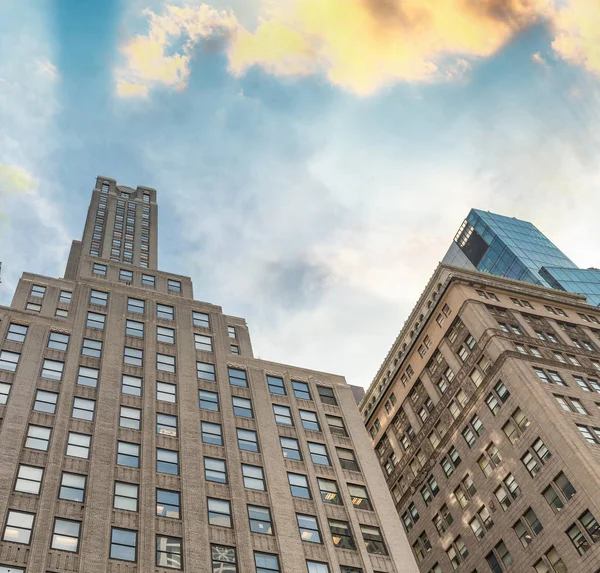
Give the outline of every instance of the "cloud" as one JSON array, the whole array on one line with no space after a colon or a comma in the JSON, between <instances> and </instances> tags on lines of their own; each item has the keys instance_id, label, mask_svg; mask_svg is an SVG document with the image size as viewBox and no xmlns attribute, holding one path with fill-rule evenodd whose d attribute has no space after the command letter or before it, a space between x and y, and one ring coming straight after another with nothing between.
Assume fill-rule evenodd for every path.
<instances>
[{"instance_id":1,"label":"cloud","mask_svg":"<svg viewBox=\"0 0 600 573\"><path fill-rule=\"evenodd\" d=\"M38 71L53 80L57 80L59 77L57 67L48 60L39 60L37 63Z\"/></svg>"},{"instance_id":2,"label":"cloud","mask_svg":"<svg viewBox=\"0 0 600 573\"><path fill-rule=\"evenodd\" d=\"M1 164L0 162L0 197L13 193L29 192L35 189L37 182L35 178L26 170L18 166Z\"/></svg>"},{"instance_id":3,"label":"cloud","mask_svg":"<svg viewBox=\"0 0 600 573\"><path fill-rule=\"evenodd\" d=\"M533 62L543 67L547 67L548 65L547 61L545 59L541 54L540 52L537 52L533 54L531 58Z\"/></svg>"},{"instance_id":4,"label":"cloud","mask_svg":"<svg viewBox=\"0 0 600 573\"><path fill-rule=\"evenodd\" d=\"M450 81L462 78L473 60L490 57L500 50L521 30L536 23L544 23L554 30L553 50L563 59L600 74L600 3L596 0L527 0L293 0L277 3L263 0L258 16L258 24L252 31L241 25L232 11L217 10L203 2L182 7L167 3L160 14L148 9L143 12L149 22L147 32L133 37L120 48L126 63L117 70L117 95L123 97L147 97L149 88L160 85L178 89L186 88L194 49L199 43L216 35L224 38L230 72L239 76L255 65L269 73L285 77L301 77L323 73L331 83L361 96L367 96L398 82L427 82ZM533 60L541 63L539 54Z\"/></svg>"}]
</instances>

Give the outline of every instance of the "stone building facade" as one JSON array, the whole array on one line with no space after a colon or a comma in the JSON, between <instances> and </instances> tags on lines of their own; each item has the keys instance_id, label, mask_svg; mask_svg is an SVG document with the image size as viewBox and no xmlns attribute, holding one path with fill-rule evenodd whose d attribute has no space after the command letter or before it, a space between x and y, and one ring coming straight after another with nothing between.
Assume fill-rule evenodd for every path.
<instances>
[{"instance_id":1,"label":"stone building facade","mask_svg":"<svg viewBox=\"0 0 600 573\"><path fill-rule=\"evenodd\" d=\"M418 570L352 393L343 377L254 358L246 320L223 314L221 307L194 299L190 278L157 270L158 213L155 189L119 187L113 179L99 177L93 191L82 240L73 242L64 279L23 273L10 307L0 307L0 573L165 573L171 570L256 573L412 573Z\"/></svg>"},{"instance_id":2,"label":"stone building facade","mask_svg":"<svg viewBox=\"0 0 600 573\"><path fill-rule=\"evenodd\" d=\"M431 279L359 406L419 567L423 573L474 572L600 573L600 313L581 296L471 271L440 265Z\"/></svg>"}]
</instances>

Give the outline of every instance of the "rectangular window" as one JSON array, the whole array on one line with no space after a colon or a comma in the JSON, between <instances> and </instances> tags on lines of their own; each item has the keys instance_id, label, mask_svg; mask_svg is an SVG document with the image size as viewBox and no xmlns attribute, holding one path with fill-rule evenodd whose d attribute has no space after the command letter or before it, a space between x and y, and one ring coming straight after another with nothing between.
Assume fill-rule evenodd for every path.
<instances>
[{"instance_id":1,"label":"rectangular window","mask_svg":"<svg viewBox=\"0 0 600 573\"><path fill-rule=\"evenodd\" d=\"M64 362L56 361L45 359L42 366L41 377L42 377L58 381L62 380L64 366Z\"/></svg>"},{"instance_id":2,"label":"rectangular window","mask_svg":"<svg viewBox=\"0 0 600 573\"><path fill-rule=\"evenodd\" d=\"M129 336L137 337L142 338L144 337L144 323L128 319L127 318L126 325L125 334Z\"/></svg>"},{"instance_id":3,"label":"rectangular window","mask_svg":"<svg viewBox=\"0 0 600 573\"><path fill-rule=\"evenodd\" d=\"M308 442L308 445L312 461L316 464L330 466L330 462L327 451L326 446L323 444L311 442Z\"/></svg>"},{"instance_id":4,"label":"rectangular window","mask_svg":"<svg viewBox=\"0 0 600 573\"><path fill-rule=\"evenodd\" d=\"M204 443L221 446L223 445L222 430L221 426L218 424L207 422L201 422L201 428L202 440Z\"/></svg>"},{"instance_id":5,"label":"rectangular window","mask_svg":"<svg viewBox=\"0 0 600 573\"><path fill-rule=\"evenodd\" d=\"M24 342L28 331L28 326L18 324L14 323L10 323L6 336L6 340L10 340L21 343ZM52 338L52 334L56 334L51 332L50 338ZM48 347L52 348L49 342ZM68 342L68 334L67 336L67 344Z\"/></svg>"},{"instance_id":6,"label":"rectangular window","mask_svg":"<svg viewBox=\"0 0 600 573\"><path fill-rule=\"evenodd\" d=\"M142 285L152 287L156 286L155 285L155 279L154 275L142 274Z\"/></svg>"},{"instance_id":7,"label":"rectangular window","mask_svg":"<svg viewBox=\"0 0 600 573\"><path fill-rule=\"evenodd\" d=\"M133 280L133 274L132 270L120 269L119 274L119 279L126 282L132 282Z\"/></svg>"},{"instance_id":8,"label":"rectangular window","mask_svg":"<svg viewBox=\"0 0 600 573\"><path fill-rule=\"evenodd\" d=\"M237 434L238 448L241 450L256 452L260 451L259 450L258 441L258 437L256 431L236 428Z\"/></svg>"},{"instance_id":9,"label":"rectangular window","mask_svg":"<svg viewBox=\"0 0 600 573\"><path fill-rule=\"evenodd\" d=\"M156 448L156 471L159 472L174 475L179 475L179 457L177 451L158 448Z\"/></svg>"},{"instance_id":10,"label":"rectangular window","mask_svg":"<svg viewBox=\"0 0 600 573\"><path fill-rule=\"evenodd\" d=\"M100 358L102 354L102 341L83 338L81 353L82 355L91 357Z\"/></svg>"},{"instance_id":11,"label":"rectangular window","mask_svg":"<svg viewBox=\"0 0 600 573\"><path fill-rule=\"evenodd\" d=\"M135 484L120 482L115 482L113 507L116 509L120 509L128 511L137 512L138 510L138 502L139 486Z\"/></svg>"},{"instance_id":12,"label":"rectangular window","mask_svg":"<svg viewBox=\"0 0 600 573\"><path fill-rule=\"evenodd\" d=\"M358 472L360 471L355 455L353 451L348 449L336 447L336 449L342 468L348 470Z\"/></svg>"},{"instance_id":13,"label":"rectangular window","mask_svg":"<svg viewBox=\"0 0 600 573\"><path fill-rule=\"evenodd\" d=\"M320 428L317 416L315 412L304 410L299 410L302 425L304 429L314 431L320 431Z\"/></svg>"},{"instance_id":14,"label":"rectangular window","mask_svg":"<svg viewBox=\"0 0 600 573\"><path fill-rule=\"evenodd\" d=\"M175 330L171 328L157 326L157 330L156 333L157 337L157 341L169 344L175 344Z\"/></svg>"},{"instance_id":15,"label":"rectangular window","mask_svg":"<svg viewBox=\"0 0 600 573\"><path fill-rule=\"evenodd\" d=\"M280 442L284 459L285 458L288 459L301 461L302 459L299 443L295 438L289 438L280 436ZM330 465L328 463L324 465Z\"/></svg>"},{"instance_id":16,"label":"rectangular window","mask_svg":"<svg viewBox=\"0 0 600 573\"><path fill-rule=\"evenodd\" d=\"M42 390L36 390L36 396L33 407L33 410L50 414L54 414L56 410L57 403L58 397L58 393L50 392Z\"/></svg>"},{"instance_id":17,"label":"rectangular window","mask_svg":"<svg viewBox=\"0 0 600 573\"><path fill-rule=\"evenodd\" d=\"M228 326L228 334L229 338L235 339L236 337L236 331L234 326Z\"/></svg>"},{"instance_id":18,"label":"rectangular window","mask_svg":"<svg viewBox=\"0 0 600 573\"><path fill-rule=\"evenodd\" d=\"M43 298L44 297L46 292L46 288L45 286L37 285L32 285L30 293L30 296Z\"/></svg>"},{"instance_id":19,"label":"rectangular window","mask_svg":"<svg viewBox=\"0 0 600 573\"><path fill-rule=\"evenodd\" d=\"M93 265L93 273L98 275L101 276L106 276L107 272L107 267L105 264L95 263Z\"/></svg>"},{"instance_id":20,"label":"rectangular window","mask_svg":"<svg viewBox=\"0 0 600 573\"><path fill-rule=\"evenodd\" d=\"M215 411L219 411L218 393L199 389L199 405L200 409Z\"/></svg>"},{"instance_id":21,"label":"rectangular window","mask_svg":"<svg viewBox=\"0 0 600 573\"><path fill-rule=\"evenodd\" d=\"M206 328L210 328L210 322L209 315L206 313L195 311L193 311L192 314L193 321L193 325L196 326Z\"/></svg>"},{"instance_id":22,"label":"rectangular window","mask_svg":"<svg viewBox=\"0 0 600 573\"><path fill-rule=\"evenodd\" d=\"M168 290L174 292L181 292L181 282L177 280L172 279L168 279Z\"/></svg>"},{"instance_id":23,"label":"rectangular window","mask_svg":"<svg viewBox=\"0 0 600 573\"><path fill-rule=\"evenodd\" d=\"M238 573L236 554L236 551L234 547L229 547L217 545L211 545L212 569L213 573Z\"/></svg>"},{"instance_id":24,"label":"rectangular window","mask_svg":"<svg viewBox=\"0 0 600 573\"><path fill-rule=\"evenodd\" d=\"M212 381L216 381L215 367L214 364L205 363L201 362L196 362L197 370L197 378Z\"/></svg>"},{"instance_id":25,"label":"rectangular window","mask_svg":"<svg viewBox=\"0 0 600 573\"><path fill-rule=\"evenodd\" d=\"M56 309L55 316L61 318L67 318L68 316L68 311L63 309Z\"/></svg>"},{"instance_id":26,"label":"rectangular window","mask_svg":"<svg viewBox=\"0 0 600 573\"><path fill-rule=\"evenodd\" d=\"M89 459L91 440L91 436L89 435L72 432L69 432L66 453L67 457L68 456L86 459Z\"/></svg>"},{"instance_id":27,"label":"rectangular window","mask_svg":"<svg viewBox=\"0 0 600 573\"><path fill-rule=\"evenodd\" d=\"M133 408L120 405L119 425L120 427L133 429L137 430L141 430L141 409Z\"/></svg>"},{"instance_id":28,"label":"rectangular window","mask_svg":"<svg viewBox=\"0 0 600 573\"><path fill-rule=\"evenodd\" d=\"M163 401L171 403L176 403L177 399L176 394L176 385L168 383L156 381L156 393L157 400Z\"/></svg>"},{"instance_id":29,"label":"rectangular window","mask_svg":"<svg viewBox=\"0 0 600 573\"><path fill-rule=\"evenodd\" d=\"M117 445L117 465L125 466L126 467L139 468L140 446L139 444L119 441Z\"/></svg>"},{"instance_id":30,"label":"rectangular window","mask_svg":"<svg viewBox=\"0 0 600 573\"><path fill-rule=\"evenodd\" d=\"M321 386L317 386L318 393L320 397L322 403L336 406L338 405L332 388Z\"/></svg>"},{"instance_id":31,"label":"rectangular window","mask_svg":"<svg viewBox=\"0 0 600 573\"><path fill-rule=\"evenodd\" d=\"M113 527L111 530L110 559L116 559L126 561L135 562L137 559L137 532L135 531Z\"/></svg>"},{"instance_id":32,"label":"rectangular window","mask_svg":"<svg viewBox=\"0 0 600 573\"><path fill-rule=\"evenodd\" d=\"M210 525L214 525L222 527L231 528L232 526L231 508L230 501L228 500L212 498L207 498L208 514L208 521Z\"/></svg>"},{"instance_id":33,"label":"rectangular window","mask_svg":"<svg viewBox=\"0 0 600 573\"><path fill-rule=\"evenodd\" d=\"M242 387L248 387L247 374L245 370L238 369L229 367L228 370L229 381L231 385Z\"/></svg>"},{"instance_id":34,"label":"rectangular window","mask_svg":"<svg viewBox=\"0 0 600 573\"><path fill-rule=\"evenodd\" d=\"M287 406L278 405L274 404L273 409L276 423L282 425L294 426L290 408Z\"/></svg>"},{"instance_id":35,"label":"rectangular window","mask_svg":"<svg viewBox=\"0 0 600 573\"><path fill-rule=\"evenodd\" d=\"M334 480L330 480L322 478L317 478L317 480L322 500L325 503L336 505L342 505L342 503L337 484Z\"/></svg>"},{"instance_id":36,"label":"rectangular window","mask_svg":"<svg viewBox=\"0 0 600 573\"><path fill-rule=\"evenodd\" d=\"M108 293L103 291L98 291L91 288L89 303L97 305L106 307L108 302Z\"/></svg>"},{"instance_id":37,"label":"rectangular window","mask_svg":"<svg viewBox=\"0 0 600 573\"><path fill-rule=\"evenodd\" d=\"M251 400L249 399L233 396L232 399L234 415L238 416L252 418L253 418L253 413Z\"/></svg>"},{"instance_id":38,"label":"rectangular window","mask_svg":"<svg viewBox=\"0 0 600 573\"><path fill-rule=\"evenodd\" d=\"M156 358L156 370L171 373L176 373L176 357L174 356L157 353Z\"/></svg>"},{"instance_id":39,"label":"rectangular window","mask_svg":"<svg viewBox=\"0 0 600 573\"><path fill-rule=\"evenodd\" d=\"M288 473L288 481L290 489L292 496L299 498L306 499L311 499L310 489L306 475L292 473Z\"/></svg>"},{"instance_id":40,"label":"rectangular window","mask_svg":"<svg viewBox=\"0 0 600 573\"><path fill-rule=\"evenodd\" d=\"M301 540L304 542L315 543L322 543L320 531L318 526L317 517L303 514L296 514L298 526L300 533Z\"/></svg>"},{"instance_id":41,"label":"rectangular window","mask_svg":"<svg viewBox=\"0 0 600 573\"><path fill-rule=\"evenodd\" d=\"M292 380L292 385L295 397L301 399L308 400L312 400L308 383L299 381Z\"/></svg>"},{"instance_id":42,"label":"rectangular window","mask_svg":"<svg viewBox=\"0 0 600 573\"><path fill-rule=\"evenodd\" d=\"M387 551L380 529L376 527L360 524L360 527L367 552L372 554L383 555L387 555Z\"/></svg>"},{"instance_id":43,"label":"rectangular window","mask_svg":"<svg viewBox=\"0 0 600 573\"><path fill-rule=\"evenodd\" d=\"M368 492L365 486L353 484L347 484L350 495L352 499L352 504L356 509L369 510L369 511L373 509L368 494Z\"/></svg>"},{"instance_id":44,"label":"rectangular window","mask_svg":"<svg viewBox=\"0 0 600 573\"><path fill-rule=\"evenodd\" d=\"M26 448L44 451L48 450L51 433L51 428L33 425L29 425L25 445Z\"/></svg>"},{"instance_id":45,"label":"rectangular window","mask_svg":"<svg viewBox=\"0 0 600 573\"><path fill-rule=\"evenodd\" d=\"M13 372L16 371L21 354L3 350L0 350L0 370L5 370Z\"/></svg>"},{"instance_id":46,"label":"rectangular window","mask_svg":"<svg viewBox=\"0 0 600 573\"><path fill-rule=\"evenodd\" d=\"M181 509L180 492L158 489L156 491L156 515L176 519L180 519Z\"/></svg>"},{"instance_id":47,"label":"rectangular window","mask_svg":"<svg viewBox=\"0 0 600 573\"><path fill-rule=\"evenodd\" d=\"M105 325L106 315L92 312L88 312L87 315L86 326L90 328L94 328L98 329L103 330Z\"/></svg>"},{"instance_id":48,"label":"rectangular window","mask_svg":"<svg viewBox=\"0 0 600 573\"><path fill-rule=\"evenodd\" d=\"M212 347L212 339L210 336L194 333L195 346L196 350L199 350L208 352L212 352L213 348Z\"/></svg>"},{"instance_id":49,"label":"rectangular window","mask_svg":"<svg viewBox=\"0 0 600 573\"><path fill-rule=\"evenodd\" d=\"M96 401L82 398L76 397L75 396L72 411L72 418L82 419L88 421L93 421L94 417L95 407L95 402Z\"/></svg>"},{"instance_id":50,"label":"rectangular window","mask_svg":"<svg viewBox=\"0 0 600 573\"><path fill-rule=\"evenodd\" d=\"M66 351L68 347L70 336L71 335L67 334L51 331L49 337L47 345L48 349L53 349L61 351Z\"/></svg>"},{"instance_id":51,"label":"rectangular window","mask_svg":"<svg viewBox=\"0 0 600 573\"><path fill-rule=\"evenodd\" d=\"M29 545L32 533L35 515L30 513L26 513L9 509L2 540L14 543Z\"/></svg>"},{"instance_id":52,"label":"rectangular window","mask_svg":"<svg viewBox=\"0 0 600 573\"><path fill-rule=\"evenodd\" d=\"M346 429L342 418L326 414L326 419L330 430L332 434L335 434L340 436L349 437Z\"/></svg>"},{"instance_id":53,"label":"rectangular window","mask_svg":"<svg viewBox=\"0 0 600 573\"><path fill-rule=\"evenodd\" d=\"M17 479L14 487L15 491L31 494L38 495L40 491L42 481L44 472L43 468L20 464L18 470Z\"/></svg>"},{"instance_id":54,"label":"rectangular window","mask_svg":"<svg viewBox=\"0 0 600 573\"><path fill-rule=\"evenodd\" d=\"M82 475L65 472L62 472L61 483L59 493L59 499L73 501L83 503L85 498L86 476Z\"/></svg>"},{"instance_id":55,"label":"rectangular window","mask_svg":"<svg viewBox=\"0 0 600 573\"><path fill-rule=\"evenodd\" d=\"M60 290L59 302L68 304L71 302L72 296L72 291Z\"/></svg>"},{"instance_id":56,"label":"rectangular window","mask_svg":"<svg viewBox=\"0 0 600 573\"><path fill-rule=\"evenodd\" d=\"M156 308L156 312L157 318L161 318L169 320L174 320L174 308L171 306L157 303Z\"/></svg>"},{"instance_id":57,"label":"rectangular window","mask_svg":"<svg viewBox=\"0 0 600 573\"><path fill-rule=\"evenodd\" d=\"M262 467L242 464L242 471L244 486L245 488L250 489L262 491L266 491L266 486L265 484L263 471Z\"/></svg>"},{"instance_id":58,"label":"rectangular window","mask_svg":"<svg viewBox=\"0 0 600 573\"><path fill-rule=\"evenodd\" d=\"M41 312L41 305L36 303L28 302L26 305L26 310L32 311L37 313Z\"/></svg>"},{"instance_id":59,"label":"rectangular window","mask_svg":"<svg viewBox=\"0 0 600 573\"><path fill-rule=\"evenodd\" d=\"M215 458L205 457L204 460L204 473L206 481L217 482L215 483L226 484L227 482L227 473L225 460Z\"/></svg>"},{"instance_id":60,"label":"rectangular window","mask_svg":"<svg viewBox=\"0 0 600 573\"><path fill-rule=\"evenodd\" d=\"M267 379L269 391L274 394L286 395L286 392L283 380L281 377L271 376L273 375L267 375Z\"/></svg>"},{"instance_id":61,"label":"rectangular window","mask_svg":"<svg viewBox=\"0 0 600 573\"><path fill-rule=\"evenodd\" d=\"M267 535L273 535L272 520L269 508L251 505L248 505L248 514L251 532Z\"/></svg>"},{"instance_id":62,"label":"rectangular window","mask_svg":"<svg viewBox=\"0 0 600 573\"><path fill-rule=\"evenodd\" d=\"M281 571L278 556L276 555L258 552L254 552L254 558L256 570L256 573L281 573Z\"/></svg>"},{"instance_id":63,"label":"rectangular window","mask_svg":"<svg viewBox=\"0 0 600 573\"><path fill-rule=\"evenodd\" d=\"M130 347L124 347L124 356L123 360L125 364L141 367L143 364L143 350Z\"/></svg>"},{"instance_id":64,"label":"rectangular window","mask_svg":"<svg viewBox=\"0 0 600 573\"><path fill-rule=\"evenodd\" d=\"M137 396L142 396L142 378L123 374L122 379L121 393L126 394Z\"/></svg>"}]
</instances>

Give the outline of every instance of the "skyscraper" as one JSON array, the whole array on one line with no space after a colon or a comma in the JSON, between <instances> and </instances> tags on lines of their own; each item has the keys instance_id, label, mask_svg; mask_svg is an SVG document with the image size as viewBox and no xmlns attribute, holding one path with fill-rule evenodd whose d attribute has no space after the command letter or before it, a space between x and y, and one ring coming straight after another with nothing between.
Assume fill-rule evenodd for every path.
<instances>
[{"instance_id":1,"label":"skyscraper","mask_svg":"<svg viewBox=\"0 0 600 573\"><path fill-rule=\"evenodd\" d=\"M0 573L163 573L170 570L257 573L335 573L414 572L416 567L377 461L361 422L352 391L341 376L255 359L245 319L223 314L221 307L195 300L190 278L157 270L158 213L155 189L118 186L114 180L100 177L93 191L82 240L73 242L64 279L23 273L10 307L0 307Z\"/></svg>"},{"instance_id":2,"label":"skyscraper","mask_svg":"<svg viewBox=\"0 0 600 573\"><path fill-rule=\"evenodd\" d=\"M427 285L359 406L422 573L473 572L600 573L600 332L600 312L582 296L475 271L440 265Z\"/></svg>"},{"instance_id":3,"label":"skyscraper","mask_svg":"<svg viewBox=\"0 0 600 573\"><path fill-rule=\"evenodd\" d=\"M442 262L453 266L486 272L491 274L586 295L589 304L600 305L600 269L580 269L540 231L532 223L476 209L472 209L461 226Z\"/></svg>"}]
</instances>

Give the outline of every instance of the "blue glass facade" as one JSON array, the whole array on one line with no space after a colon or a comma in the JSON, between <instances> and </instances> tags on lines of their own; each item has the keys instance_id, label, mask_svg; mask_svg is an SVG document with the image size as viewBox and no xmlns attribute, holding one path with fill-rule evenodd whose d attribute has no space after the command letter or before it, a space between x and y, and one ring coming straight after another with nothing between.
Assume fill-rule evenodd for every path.
<instances>
[{"instance_id":1,"label":"blue glass facade","mask_svg":"<svg viewBox=\"0 0 600 573\"><path fill-rule=\"evenodd\" d=\"M469 268L499 276L586 295L590 304L600 305L600 270L593 269L581 270L557 247L543 234L532 223L479 210L472 209L456 235L453 245L444 259L446 263Z\"/></svg>"}]
</instances>

